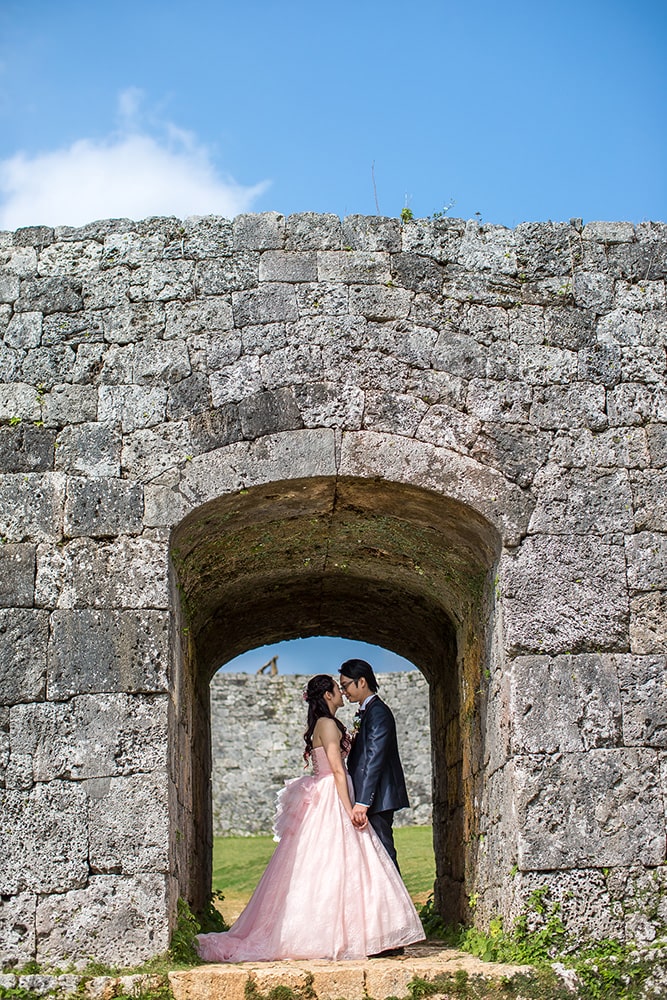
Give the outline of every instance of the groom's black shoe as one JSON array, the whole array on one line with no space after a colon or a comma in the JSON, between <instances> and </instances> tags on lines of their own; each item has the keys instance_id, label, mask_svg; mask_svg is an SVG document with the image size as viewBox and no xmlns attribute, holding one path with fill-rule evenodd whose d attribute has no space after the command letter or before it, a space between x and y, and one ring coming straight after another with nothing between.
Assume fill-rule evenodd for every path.
<instances>
[{"instance_id":1,"label":"groom's black shoe","mask_svg":"<svg viewBox=\"0 0 667 1000\"><path fill-rule=\"evenodd\" d=\"M388 949L376 954L368 956L369 959L374 959L392 957L403 955L406 950L402 947Z\"/></svg>"}]
</instances>

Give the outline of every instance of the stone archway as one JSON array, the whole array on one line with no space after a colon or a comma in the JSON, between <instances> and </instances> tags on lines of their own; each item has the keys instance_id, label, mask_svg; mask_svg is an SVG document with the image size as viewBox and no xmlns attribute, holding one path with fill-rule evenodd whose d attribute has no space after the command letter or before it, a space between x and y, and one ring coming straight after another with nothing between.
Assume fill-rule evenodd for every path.
<instances>
[{"instance_id":1,"label":"stone archway","mask_svg":"<svg viewBox=\"0 0 667 1000\"><path fill-rule=\"evenodd\" d=\"M322 476L262 484L208 501L186 517L172 532L173 599L178 640L174 644L172 721L175 815L172 851L181 892L195 909L202 908L209 890L211 854L209 681L216 668L247 648L284 639L323 634L365 640L391 649L415 663L429 681L433 756L434 846L437 866L436 905L452 923L466 917L466 898L475 877L477 816L483 760L484 676L491 638L492 570L501 549L497 529L467 505L415 486L376 479Z\"/></svg>"}]
</instances>

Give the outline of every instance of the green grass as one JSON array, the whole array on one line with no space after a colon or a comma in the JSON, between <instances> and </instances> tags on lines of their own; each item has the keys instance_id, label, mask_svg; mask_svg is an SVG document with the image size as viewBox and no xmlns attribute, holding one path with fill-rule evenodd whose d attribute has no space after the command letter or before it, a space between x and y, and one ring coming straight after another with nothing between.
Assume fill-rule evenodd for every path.
<instances>
[{"instance_id":1,"label":"green grass","mask_svg":"<svg viewBox=\"0 0 667 1000\"><path fill-rule=\"evenodd\" d=\"M212 889L223 893L225 898L220 908L226 920L230 922L235 919L248 901L274 851L276 844L269 835L248 837L214 837ZM431 826L396 828L394 833L402 876L412 898L417 906L422 905L432 891L435 873Z\"/></svg>"}]
</instances>

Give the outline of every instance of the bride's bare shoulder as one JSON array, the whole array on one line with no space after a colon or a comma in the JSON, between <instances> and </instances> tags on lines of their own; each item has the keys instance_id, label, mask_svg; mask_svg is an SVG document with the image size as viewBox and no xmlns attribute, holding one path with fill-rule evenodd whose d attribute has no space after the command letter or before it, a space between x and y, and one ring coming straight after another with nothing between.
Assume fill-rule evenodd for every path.
<instances>
[{"instance_id":1,"label":"bride's bare shoulder","mask_svg":"<svg viewBox=\"0 0 667 1000\"><path fill-rule=\"evenodd\" d=\"M313 732L313 745L316 746L325 744L333 738L340 739L340 733L333 718L320 717L316 723Z\"/></svg>"}]
</instances>

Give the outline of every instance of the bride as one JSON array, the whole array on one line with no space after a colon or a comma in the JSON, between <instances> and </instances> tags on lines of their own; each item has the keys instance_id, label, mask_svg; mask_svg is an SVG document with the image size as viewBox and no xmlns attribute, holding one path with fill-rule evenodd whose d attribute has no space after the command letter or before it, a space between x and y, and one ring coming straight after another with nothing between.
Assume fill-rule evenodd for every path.
<instances>
[{"instance_id":1,"label":"bride","mask_svg":"<svg viewBox=\"0 0 667 1000\"><path fill-rule=\"evenodd\" d=\"M248 905L228 932L198 935L199 957L210 962L260 961L286 959L360 959L424 939L424 933L416 911L396 868L370 824L359 830L352 824L353 787L344 762L353 741L344 726L335 716L344 703L338 683L329 675L317 675L310 680L303 694L308 706L304 759L312 764L313 773L287 782L279 794L274 830L278 845Z\"/></svg>"}]
</instances>

